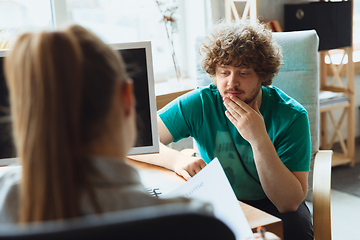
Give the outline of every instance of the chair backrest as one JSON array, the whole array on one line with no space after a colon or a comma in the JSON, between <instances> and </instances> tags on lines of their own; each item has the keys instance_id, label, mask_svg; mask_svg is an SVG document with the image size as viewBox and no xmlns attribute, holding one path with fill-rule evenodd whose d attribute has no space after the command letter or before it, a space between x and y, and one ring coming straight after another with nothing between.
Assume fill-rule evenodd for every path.
<instances>
[{"instance_id":1,"label":"chair backrest","mask_svg":"<svg viewBox=\"0 0 360 240\"><path fill-rule=\"evenodd\" d=\"M312 157L319 151L319 103L318 99L319 91L319 82L318 49L319 40L315 30L307 30L309 31L285 32L278 32L273 34L282 49L283 57L283 64L278 74L273 81L273 85L278 87L289 95L303 105L308 112L310 123L312 147Z\"/></svg>"},{"instance_id":2,"label":"chair backrest","mask_svg":"<svg viewBox=\"0 0 360 240\"><path fill-rule=\"evenodd\" d=\"M105 239L109 240L122 239L195 239L235 239L233 232L221 221L214 217L207 207L192 205L181 203L176 203L135 209L106 214L98 216L89 216L73 220L62 222L49 222L39 225L31 224L25 229L15 226L0 225L0 239L45 240L50 239L54 240L63 239L85 239L90 240Z\"/></svg>"},{"instance_id":3,"label":"chair backrest","mask_svg":"<svg viewBox=\"0 0 360 240\"><path fill-rule=\"evenodd\" d=\"M319 77L318 54L318 47L319 41L315 30L306 30L308 31L280 32L272 33L281 47L283 56L283 63L278 74L273 80L273 85L278 87L305 107L308 113L309 117L311 136L312 147L311 170L309 176L309 188L307 200L312 201L312 185L313 181L312 177L314 158L319 149L319 103L318 99L319 89ZM211 83L210 77L197 64L197 86L205 86Z\"/></svg>"},{"instance_id":4,"label":"chair backrest","mask_svg":"<svg viewBox=\"0 0 360 240\"><path fill-rule=\"evenodd\" d=\"M278 74L273 81L273 85L278 87L305 107L308 113L310 125L312 147L311 154L311 168L309 176L308 194L307 199L308 201L312 201L313 172L314 160L315 155L319 150L319 120L320 116L319 109L319 102L318 98L319 92L319 81L318 48L319 40L315 30L309 30L305 31L301 31L277 33L273 33L273 35L277 40L282 49L283 57L283 64Z\"/></svg>"}]
</instances>

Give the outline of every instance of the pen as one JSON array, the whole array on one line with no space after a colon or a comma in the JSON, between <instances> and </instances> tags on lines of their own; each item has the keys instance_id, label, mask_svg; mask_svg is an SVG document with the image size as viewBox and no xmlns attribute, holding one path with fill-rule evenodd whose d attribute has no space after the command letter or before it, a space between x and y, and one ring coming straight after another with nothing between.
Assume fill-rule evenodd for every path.
<instances>
[{"instance_id":1,"label":"pen","mask_svg":"<svg viewBox=\"0 0 360 240\"><path fill-rule=\"evenodd\" d=\"M261 236L263 240L266 240L265 235L266 229L264 227L260 226L258 228L257 226L257 231Z\"/></svg>"}]
</instances>

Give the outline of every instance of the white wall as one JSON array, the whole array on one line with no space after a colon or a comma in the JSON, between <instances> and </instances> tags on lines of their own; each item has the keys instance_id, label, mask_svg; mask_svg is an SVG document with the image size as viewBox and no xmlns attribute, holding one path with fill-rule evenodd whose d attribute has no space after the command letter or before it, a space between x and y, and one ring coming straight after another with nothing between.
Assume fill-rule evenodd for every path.
<instances>
[{"instance_id":1,"label":"white wall","mask_svg":"<svg viewBox=\"0 0 360 240\"><path fill-rule=\"evenodd\" d=\"M280 25L284 28L284 4L287 3L296 2L300 2L297 0L270 0L272 1L264 0L258 0L258 12L259 18L260 20L267 19L276 19L280 21Z\"/></svg>"}]
</instances>

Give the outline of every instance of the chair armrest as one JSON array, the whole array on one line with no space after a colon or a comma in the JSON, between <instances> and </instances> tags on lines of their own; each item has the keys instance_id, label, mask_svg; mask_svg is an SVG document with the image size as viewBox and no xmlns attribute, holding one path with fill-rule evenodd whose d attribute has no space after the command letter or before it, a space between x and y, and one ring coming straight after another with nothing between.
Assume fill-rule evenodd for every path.
<instances>
[{"instance_id":1,"label":"chair armrest","mask_svg":"<svg viewBox=\"0 0 360 240\"><path fill-rule=\"evenodd\" d=\"M331 172L332 150L321 150L316 154L314 162L313 185L313 218L315 239L319 240L324 239L331 239Z\"/></svg>"}]
</instances>

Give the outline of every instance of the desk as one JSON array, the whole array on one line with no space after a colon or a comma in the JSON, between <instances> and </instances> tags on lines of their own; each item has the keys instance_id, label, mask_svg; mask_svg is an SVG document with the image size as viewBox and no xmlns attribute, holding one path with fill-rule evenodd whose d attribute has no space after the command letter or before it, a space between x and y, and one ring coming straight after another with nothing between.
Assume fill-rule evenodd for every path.
<instances>
[{"instance_id":1,"label":"desk","mask_svg":"<svg viewBox=\"0 0 360 240\"><path fill-rule=\"evenodd\" d=\"M155 83L155 90L156 98L157 110L161 109L163 107L176 98L196 88L197 87L195 79L183 78L185 79L183 79L179 81L176 79L169 79L169 81L165 82Z\"/></svg>"},{"instance_id":2,"label":"desk","mask_svg":"<svg viewBox=\"0 0 360 240\"><path fill-rule=\"evenodd\" d=\"M262 226L266 228L266 230L272 232L277 235L282 239L283 233L282 221L278 218L262 211L249 205L239 201L240 204L246 217L253 232L256 232L258 226ZM141 171L151 171L156 172L156 175L151 175L154 177L159 176L162 180L164 177L168 179L169 184L172 184L180 186L185 180L173 172L161 167L128 159L127 163L137 169L141 175Z\"/></svg>"}]
</instances>

